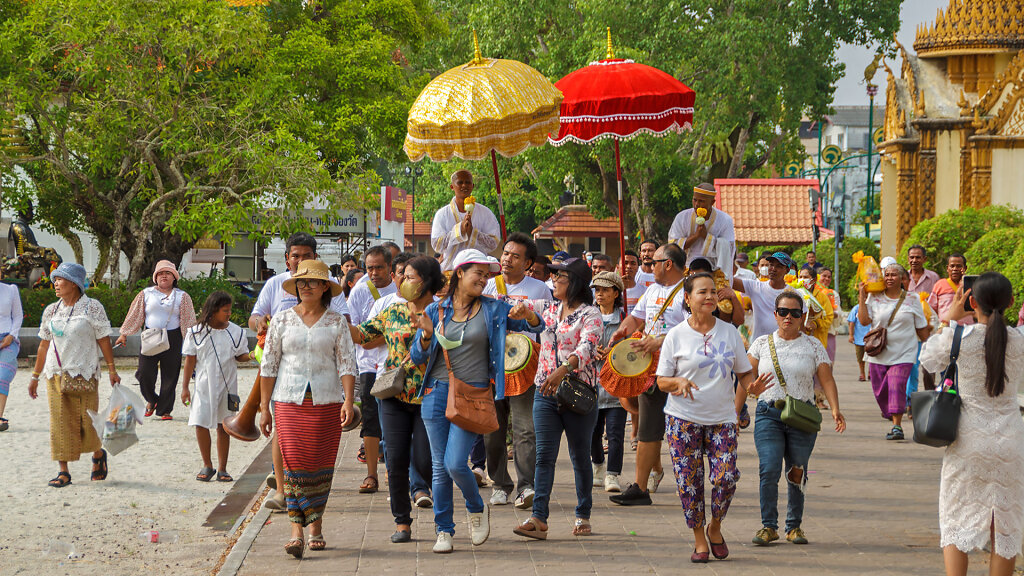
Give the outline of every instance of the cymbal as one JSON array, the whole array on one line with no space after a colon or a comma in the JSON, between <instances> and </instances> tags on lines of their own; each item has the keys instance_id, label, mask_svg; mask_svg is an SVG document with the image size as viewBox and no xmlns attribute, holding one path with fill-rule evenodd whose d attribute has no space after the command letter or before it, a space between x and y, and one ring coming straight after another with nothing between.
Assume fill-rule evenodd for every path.
<instances>
[{"instance_id":1,"label":"cymbal","mask_svg":"<svg viewBox=\"0 0 1024 576\"><path fill-rule=\"evenodd\" d=\"M639 339L634 338L630 338L622 341L615 345L609 353L608 360L615 372L624 377L632 377L641 375L649 369L653 359L652 355L642 351L633 350L631 344Z\"/></svg>"}]
</instances>

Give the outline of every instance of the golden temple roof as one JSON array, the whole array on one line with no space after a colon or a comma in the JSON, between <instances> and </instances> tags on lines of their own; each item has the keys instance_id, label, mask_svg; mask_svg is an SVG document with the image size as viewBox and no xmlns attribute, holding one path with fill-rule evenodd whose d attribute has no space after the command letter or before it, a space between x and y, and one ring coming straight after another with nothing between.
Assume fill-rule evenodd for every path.
<instances>
[{"instance_id":1,"label":"golden temple roof","mask_svg":"<svg viewBox=\"0 0 1024 576\"><path fill-rule=\"evenodd\" d=\"M918 55L925 58L964 54L979 54L1012 51L1024 49L1024 3L1019 0L951 0L946 10L939 9L934 23L919 26L913 46Z\"/></svg>"}]
</instances>

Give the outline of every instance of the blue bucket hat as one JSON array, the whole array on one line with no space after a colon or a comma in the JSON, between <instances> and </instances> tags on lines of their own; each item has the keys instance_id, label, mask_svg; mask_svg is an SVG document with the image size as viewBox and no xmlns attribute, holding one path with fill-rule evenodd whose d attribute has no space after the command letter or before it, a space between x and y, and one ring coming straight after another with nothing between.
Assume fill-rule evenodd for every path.
<instances>
[{"instance_id":1,"label":"blue bucket hat","mask_svg":"<svg viewBox=\"0 0 1024 576\"><path fill-rule=\"evenodd\" d=\"M76 284L84 295L86 288L86 270L82 265L70 262L63 262L51 274L51 281L56 278L62 278Z\"/></svg>"}]
</instances>

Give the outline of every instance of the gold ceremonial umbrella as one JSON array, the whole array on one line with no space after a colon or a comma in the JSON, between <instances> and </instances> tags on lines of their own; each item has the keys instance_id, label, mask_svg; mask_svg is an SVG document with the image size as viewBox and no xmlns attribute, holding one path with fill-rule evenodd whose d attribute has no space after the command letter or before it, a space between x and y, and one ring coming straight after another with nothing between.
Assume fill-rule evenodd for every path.
<instances>
[{"instance_id":1,"label":"gold ceremonial umbrella","mask_svg":"<svg viewBox=\"0 0 1024 576\"><path fill-rule=\"evenodd\" d=\"M475 30L473 35L475 58L468 63L449 70L433 79L420 94L410 109L404 149L411 160L417 162L425 156L436 162L446 161L455 156L467 160L479 160L491 155L496 188L503 241L506 237L504 212L495 154L512 157L533 146L544 145L550 133L557 133L559 128L559 110L563 94L537 70L518 61L482 58Z\"/></svg>"}]
</instances>

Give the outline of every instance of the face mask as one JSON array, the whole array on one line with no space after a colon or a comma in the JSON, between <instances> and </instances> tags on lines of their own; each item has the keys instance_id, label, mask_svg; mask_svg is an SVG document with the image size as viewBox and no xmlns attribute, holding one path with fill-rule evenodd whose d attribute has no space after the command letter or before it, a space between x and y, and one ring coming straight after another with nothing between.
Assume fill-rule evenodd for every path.
<instances>
[{"instance_id":1,"label":"face mask","mask_svg":"<svg viewBox=\"0 0 1024 576\"><path fill-rule=\"evenodd\" d=\"M421 283L417 282L403 281L400 287L400 295L408 301L416 300L421 294Z\"/></svg>"},{"instance_id":2,"label":"face mask","mask_svg":"<svg viewBox=\"0 0 1024 576\"><path fill-rule=\"evenodd\" d=\"M801 283L806 290L811 290L814 284L814 283L813 279L807 278L803 278L802 280L801 278Z\"/></svg>"},{"instance_id":3,"label":"face mask","mask_svg":"<svg viewBox=\"0 0 1024 576\"><path fill-rule=\"evenodd\" d=\"M435 336L436 336L442 348L446 350L450 351L462 345L463 340L460 337L457 341L448 339L443 335L439 333L435 332Z\"/></svg>"},{"instance_id":4,"label":"face mask","mask_svg":"<svg viewBox=\"0 0 1024 576\"><path fill-rule=\"evenodd\" d=\"M767 266L762 266L758 269L760 270L760 275L763 277L767 277L769 273L769 267Z\"/></svg>"}]
</instances>

